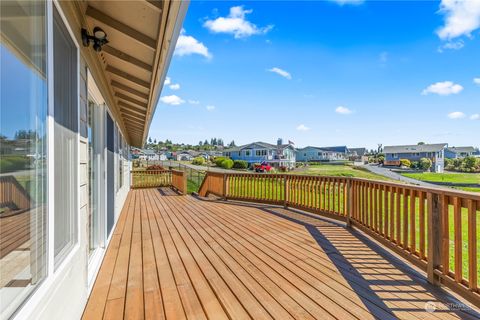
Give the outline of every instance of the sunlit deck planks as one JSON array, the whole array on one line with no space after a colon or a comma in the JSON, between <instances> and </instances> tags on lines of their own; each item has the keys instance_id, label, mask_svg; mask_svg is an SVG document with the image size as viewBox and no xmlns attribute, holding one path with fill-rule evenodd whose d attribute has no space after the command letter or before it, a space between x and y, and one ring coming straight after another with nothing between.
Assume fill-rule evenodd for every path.
<instances>
[{"instance_id":1,"label":"sunlit deck planks","mask_svg":"<svg viewBox=\"0 0 480 320\"><path fill-rule=\"evenodd\" d=\"M465 306L463 311L449 309L447 304L455 304L458 308L460 302L451 295L428 284L422 275L376 245L339 225L317 218L272 206L225 203L202 201L189 196L179 196L166 188L161 190L149 189L131 191L111 241L84 313L84 319L118 319L123 318L150 319L241 319L245 318L264 319L396 319L434 319L477 318L478 312ZM425 303L433 300L436 312L426 312Z\"/></svg>"}]
</instances>

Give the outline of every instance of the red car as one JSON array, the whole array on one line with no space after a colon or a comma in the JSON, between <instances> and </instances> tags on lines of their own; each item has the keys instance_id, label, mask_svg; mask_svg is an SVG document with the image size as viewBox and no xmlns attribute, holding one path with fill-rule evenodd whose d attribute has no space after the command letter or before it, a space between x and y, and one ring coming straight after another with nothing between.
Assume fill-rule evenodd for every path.
<instances>
[{"instance_id":1,"label":"red car","mask_svg":"<svg viewBox=\"0 0 480 320\"><path fill-rule=\"evenodd\" d=\"M264 162L265 163L258 164L260 165L255 165L254 170L255 168L255 172L261 172L261 173L265 172L269 172L272 168L270 165Z\"/></svg>"}]
</instances>

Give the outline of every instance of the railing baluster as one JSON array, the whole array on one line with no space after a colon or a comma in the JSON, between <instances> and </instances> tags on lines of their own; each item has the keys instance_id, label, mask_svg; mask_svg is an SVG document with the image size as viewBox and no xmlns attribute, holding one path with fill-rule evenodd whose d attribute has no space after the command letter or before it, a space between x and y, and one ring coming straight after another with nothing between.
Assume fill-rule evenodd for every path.
<instances>
[{"instance_id":1,"label":"railing baluster","mask_svg":"<svg viewBox=\"0 0 480 320\"><path fill-rule=\"evenodd\" d=\"M470 199L469 199L467 203L468 211L468 251L469 265L468 263L469 271L469 275L468 279L469 283L469 289L472 291L478 291L477 283L478 284L477 247L477 237L479 236L477 233L477 203Z\"/></svg>"},{"instance_id":2,"label":"railing baluster","mask_svg":"<svg viewBox=\"0 0 480 320\"><path fill-rule=\"evenodd\" d=\"M453 197L454 215L454 263L455 281L460 283L462 279L462 237L461 214L461 200L457 197Z\"/></svg>"},{"instance_id":3,"label":"railing baluster","mask_svg":"<svg viewBox=\"0 0 480 320\"><path fill-rule=\"evenodd\" d=\"M420 231L419 242L420 240L419 247L419 255L421 259L425 259L425 195L423 191L422 190L419 194L419 227Z\"/></svg>"},{"instance_id":4,"label":"railing baluster","mask_svg":"<svg viewBox=\"0 0 480 320\"><path fill-rule=\"evenodd\" d=\"M449 261L450 263L450 254L449 250L450 246L449 233L449 197L445 195L441 196L442 202L442 207L441 205L442 210L441 214L442 218L442 258L443 274L448 276L450 268Z\"/></svg>"},{"instance_id":5,"label":"railing baluster","mask_svg":"<svg viewBox=\"0 0 480 320\"><path fill-rule=\"evenodd\" d=\"M415 254L416 250L416 191L414 190L410 190L410 224L409 228L410 236L410 252Z\"/></svg>"}]
</instances>

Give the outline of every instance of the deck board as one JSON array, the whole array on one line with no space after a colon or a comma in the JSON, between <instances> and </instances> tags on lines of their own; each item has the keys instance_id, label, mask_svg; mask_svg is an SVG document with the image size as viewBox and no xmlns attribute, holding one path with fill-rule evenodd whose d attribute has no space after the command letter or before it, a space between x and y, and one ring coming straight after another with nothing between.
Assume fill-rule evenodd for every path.
<instances>
[{"instance_id":1,"label":"deck board","mask_svg":"<svg viewBox=\"0 0 480 320\"><path fill-rule=\"evenodd\" d=\"M335 223L315 216L272 206L197 200L190 196L180 196L169 189L133 189L128 196L84 312L83 319L356 319L474 319L479 317L478 310L471 307L461 310L449 310L448 303L460 303L457 297L445 290L436 288L427 283L423 274L370 240ZM433 301L438 309L434 312L425 311L425 302Z\"/></svg>"}]
</instances>

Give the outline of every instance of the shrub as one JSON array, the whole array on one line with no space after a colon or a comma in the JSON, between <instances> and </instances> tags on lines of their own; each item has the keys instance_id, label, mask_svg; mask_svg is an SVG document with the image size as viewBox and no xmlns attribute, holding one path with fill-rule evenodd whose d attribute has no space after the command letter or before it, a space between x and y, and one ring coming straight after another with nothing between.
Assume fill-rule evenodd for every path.
<instances>
[{"instance_id":1,"label":"shrub","mask_svg":"<svg viewBox=\"0 0 480 320\"><path fill-rule=\"evenodd\" d=\"M214 162L217 166L221 167L221 163L228 158L224 157L215 157Z\"/></svg>"},{"instance_id":2,"label":"shrub","mask_svg":"<svg viewBox=\"0 0 480 320\"><path fill-rule=\"evenodd\" d=\"M466 169L470 171L475 171L477 164L477 159L474 157L470 156L463 158L463 164Z\"/></svg>"},{"instance_id":3,"label":"shrub","mask_svg":"<svg viewBox=\"0 0 480 320\"><path fill-rule=\"evenodd\" d=\"M430 169L432 166L432 161L430 159L426 158L421 158L419 162L419 165L420 169L425 170L425 171Z\"/></svg>"},{"instance_id":4,"label":"shrub","mask_svg":"<svg viewBox=\"0 0 480 320\"><path fill-rule=\"evenodd\" d=\"M204 165L205 163L205 158L204 158L200 156L199 157L195 157L192 161L192 164L195 165Z\"/></svg>"},{"instance_id":5,"label":"shrub","mask_svg":"<svg viewBox=\"0 0 480 320\"><path fill-rule=\"evenodd\" d=\"M233 160L229 159L225 159L221 162L220 166L225 169L230 169L232 168L234 163Z\"/></svg>"},{"instance_id":6,"label":"shrub","mask_svg":"<svg viewBox=\"0 0 480 320\"><path fill-rule=\"evenodd\" d=\"M411 163L410 160L406 159L400 159L400 164L401 166L410 168L411 167Z\"/></svg>"},{"instance_id":7,"label":"shrub","mask_svg":"<svg viewBox=\"0 0 480 320\"><path fill-rule=\"evenodd\" d=\"M415 169L419 169L419 162L417 161L412 161L410 167L410 168Z\"/></svg>"},{"instance_id":8,"label":"shrub","mask_svg":"<svg viewBox=\"0 0 480 320\"><path fill-rule=\"evenodd\" d=\"M160 165L151 165L146 168L146 171L158 171L165 170L165 168Z\"/></svg>"},{"instance_id":9,"label":"shrub","mask_svg":"<svg viewBox=\"0 0 480 320\"><path fill-rule=\"evenodd\" d=\"M233 168L238 169L247 169L248 167L248 162L243 160L235 160L233 163Z\"/></svg>"}]
</instances>

